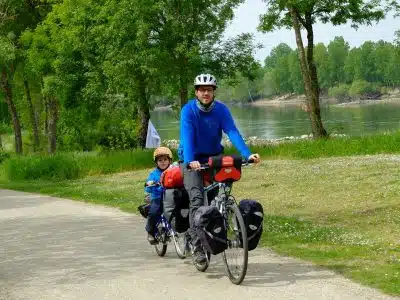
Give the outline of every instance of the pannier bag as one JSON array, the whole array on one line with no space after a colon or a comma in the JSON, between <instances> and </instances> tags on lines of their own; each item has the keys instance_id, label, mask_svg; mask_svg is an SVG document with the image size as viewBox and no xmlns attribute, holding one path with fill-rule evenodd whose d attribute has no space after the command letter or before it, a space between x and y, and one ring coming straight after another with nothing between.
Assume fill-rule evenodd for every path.
<instances>
[{"instance_id":1,"label":"pannier bag","mask_svg":"<svg viewBox=\"0 0 400 300\"><path fill-rule=\"evenodd\" d=\"M139 206L138 205L138 209L141 215L145 218L147 218L150 210L151 205L149 204L143 204Z\"/></svg>"},{"instance_id":2,"label":"pannier bag","mask_svg":"<svg viewBox=\"0 0 400 300\"><path fill-rule=\"evenodd\" d=\"M198 236L206 250L214 255L223 252L227 247L227 234L226 230L224 226L224 218L215 206L202 206L197 209L195 214L194 221L194 225Z\"/></svg>"},{"instance_id":3,"label":"pannier bag","mask_svg":"<svg viewBox=\"0 0 400 300\"><path fill-rule=\"evenodd\" d=\"M245 225L247 230L248 244L248 251L255 249L257 246L261 237L263 230L263 209L262 205L258 202L254 200L245 199L240 201L239 205L239 209L243 217Z\"/></svg>"},{"instance_id":4,"label":"pannier bag","mask_svg":"<svg viewBox=\"0 0 400 300\"><path fill-rule=\"evenodd\" d=\"M169 222L171 222L175 230L180 233L186 231L189 227L189 199L188 194L185 189L165 189L163 196L163 211L165 216ZM174 218L171 217L174 216Z\"/></svg>"},{"instance_id":5,"label":"pannier bag","mask_svg":"<svg viewBox=\"0 0 400 300\"><path fill-rule=\"evenodd\" d=\"M178 166L172 166L168 168L161 174L161 176L160 181L162 186L167 189L176 188L183 188L184 184L183 183L183 178L180 167Z\"/></svg>"},{"instance_id":6,"label":"pannier bag","mask_svg":"<svg viewBox=\"0 0 400 300\"><path fill-rule=\"evenodd\" d=\"M210 175L213 181L217 182L228 183L234 182L240 180L241 176L241 172L242 160L241 156L237 155L220 155L216 156L210 157L208 163L210 167Z\"/></svg>"}]
</instances>

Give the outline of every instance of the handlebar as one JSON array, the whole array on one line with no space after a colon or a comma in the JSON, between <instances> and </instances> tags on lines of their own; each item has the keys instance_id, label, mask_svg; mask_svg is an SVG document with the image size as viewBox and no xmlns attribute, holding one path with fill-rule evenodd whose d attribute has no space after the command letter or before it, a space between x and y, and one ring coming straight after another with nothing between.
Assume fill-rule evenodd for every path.
<instances>
[{"instance_id":1,"label":"handlebar","mask_svg":"<svg viewBox=\"0 0 400 300\"><path fill-rule=\"evenodd\" d=\"M250 164L254 164L254 160L252 159L248 160L244 160L242 163L242 166L248 166ZM199 170L205 170L210 168L210 165L207 163L203 164L201 164ZM191 170L192 169L189 164L188 162L186 165L187 169Z\"/></svg>"}]
</instances>

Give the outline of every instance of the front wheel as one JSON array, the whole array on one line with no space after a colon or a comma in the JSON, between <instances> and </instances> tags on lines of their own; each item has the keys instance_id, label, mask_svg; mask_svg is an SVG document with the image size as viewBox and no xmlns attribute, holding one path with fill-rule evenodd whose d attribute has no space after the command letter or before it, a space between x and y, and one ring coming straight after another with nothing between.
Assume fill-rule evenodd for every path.
<instances>
[{"instance_id":1,"label":"front wheel","mask_svg":"<svg viewBox=\"0 0 400 300\"><path fill-rule=\"evenodd\" d=\"M182 259L185 259L186 257L186 242L185 233L179 233L174 231L172 235L172 237L175 247L176 252L178 257Z\"/></svg>"},{"instance_id":2,"label":"front wheel","mask_svg":"<svg viewBox=\"0 0 400 300\"><path fill-rule=\"evenodd\" d=\"M247 272L248 258L248 247L247 232L242 215L241 215L240 211L236 205L230 205L226 207L226 212L225 219L226 217L227 235L228 247L222 254L223 261L229 278L232 283L239 285L243 280Z\"/></svg>"}]
</instances>

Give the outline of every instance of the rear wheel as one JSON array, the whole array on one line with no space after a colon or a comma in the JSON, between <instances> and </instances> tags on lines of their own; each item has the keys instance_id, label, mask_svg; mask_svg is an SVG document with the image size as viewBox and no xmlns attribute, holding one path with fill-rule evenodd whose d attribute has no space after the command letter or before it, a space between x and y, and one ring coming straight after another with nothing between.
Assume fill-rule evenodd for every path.
<instances>
[{"instance_id":1,"label":"rear wheel","mask_svg":"<svg viewBox=\"0 0 400 300\"><path fill-rule=\"evenodd\" d=\"M224 264L229 278L232 283L239 285L243 280L247 272L248 258L248 248L247 233L243 218L240 211L236 205L230 205L226 207L226 216L227 233L228 247L222 254Z\"/></svg>"},{"instance_id":2,"label":"rear wheel","mask_svg":"<svg viewBox=\"0 0 400 300\"><path fill-rule=\"evenodd\" d=\"M156 234L156 236L157 244L154 245L156 252L158 256L162 257L166 254L168 239L167 233L162 223L160 223L157 228L158 234Z\"/></svg>"}]
</instances>

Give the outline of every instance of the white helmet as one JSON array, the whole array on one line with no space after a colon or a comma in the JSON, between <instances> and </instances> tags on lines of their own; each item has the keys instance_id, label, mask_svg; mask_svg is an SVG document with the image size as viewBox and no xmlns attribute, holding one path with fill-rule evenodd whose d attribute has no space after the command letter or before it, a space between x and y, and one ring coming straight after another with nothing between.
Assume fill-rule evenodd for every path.
<instances>
[{"instance_id":1,"label":"white helmet","mask_svg":"<svg viewBox=\"0 0 400 300\"><path fill-rule=\"evenodd\" d=\"M212 86L216 88L217 86L217 82L215 76L214 76L210 74L200 74L195 77L194 84L195 87L202 86Z\"/></svg>"}]
</instances>

